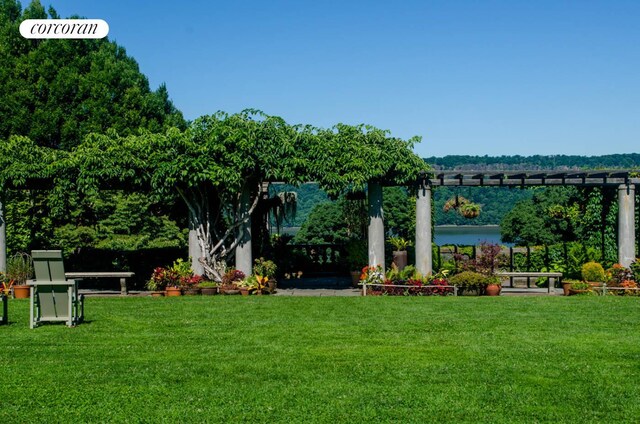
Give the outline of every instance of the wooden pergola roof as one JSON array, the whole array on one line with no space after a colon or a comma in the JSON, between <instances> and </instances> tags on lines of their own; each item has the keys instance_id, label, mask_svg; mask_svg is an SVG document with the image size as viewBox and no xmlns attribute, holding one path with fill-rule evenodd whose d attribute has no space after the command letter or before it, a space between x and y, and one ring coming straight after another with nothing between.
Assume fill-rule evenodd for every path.
<instances>
[{"instance_id":1,"label":"wooden pergola roof","mask_svg":"<svg viewBox=\"0 0 640 424\"><path fill-rule=\"evenodd\" d=\"M538 170L526 171L486 171L468 170L440 171L436 170L427 172L424 178L433 186L511 186L515 187L534 186L568 185L581 186L617 186L623 184L640 184L640 171L636 170L583 170L577 171L555 170L542 171Z\"/></svg>"}]
</instances>

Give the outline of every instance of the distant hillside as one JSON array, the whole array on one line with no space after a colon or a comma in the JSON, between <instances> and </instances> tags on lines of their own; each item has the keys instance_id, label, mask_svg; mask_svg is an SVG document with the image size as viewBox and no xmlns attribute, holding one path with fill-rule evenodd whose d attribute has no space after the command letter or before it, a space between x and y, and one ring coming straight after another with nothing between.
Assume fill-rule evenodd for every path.
<instances>
[{"instance_id":1,"label":"distant hillside","mask_svg":"<svg viewBox=\"0 0 640 424\"><path fill-rule=\"evenodd\" d=\"M443 157L428 157L423 159L437 170L452 170L456 169L463 170L473 169L484 170L521 170L528 169L535 170L558 169L564 170L581 169L613 169L618 168L625 169L640 168L640 154L636 153L618 154L599 156L559 155L547 156L538 155L534 156L501 156L497 157L483 156L452 155Z\"/></svg>"}]
</instances>

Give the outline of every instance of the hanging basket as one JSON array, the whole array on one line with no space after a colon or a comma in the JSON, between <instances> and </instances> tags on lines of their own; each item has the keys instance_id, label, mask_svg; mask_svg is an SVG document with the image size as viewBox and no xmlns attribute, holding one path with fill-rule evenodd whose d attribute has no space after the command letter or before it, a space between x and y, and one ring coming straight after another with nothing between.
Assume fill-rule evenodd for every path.
<instances>
[{"instance_id":1,"label":"hanging basket","mask_svg":"<svg viewBox=\"0 0 640 424\"><path fill-rule=\"evenodd\" d=\"M471 203L468 203L460 207L459 211L462 216L468 219L473 219L479 216L481 211L481 209L479 205Z\"/></svg>"},{"instance_id":2,"label":"hanging basket","mask_svg":"<svg viewBox=\"0 0 640 424\"><path fill-rule=\"evenodd\" d=\"M453 197L446 201L443 207L444 212L448 212L453 209L458 210L465 205L470 203L471 202L467 199L461 196L457 195Z\"/></svg>"}]
</instances>

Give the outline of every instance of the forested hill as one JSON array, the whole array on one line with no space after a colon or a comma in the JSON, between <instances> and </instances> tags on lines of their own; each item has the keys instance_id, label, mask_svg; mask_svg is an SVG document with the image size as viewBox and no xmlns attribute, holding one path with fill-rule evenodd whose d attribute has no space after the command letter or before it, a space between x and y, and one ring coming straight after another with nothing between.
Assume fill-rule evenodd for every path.
<instances>
[{"instance_id":1,"label":"forested hill","mask_svg":"<svg viewBox=\"0 0 640 424\"><path fill-rule=\"evenodd\" d=\"M465 187L439 187L434 192L435 221L437 225L475 225L500 224L503 218L512 208L519 201L531 198L533 192L529 190L514 189L505 187L487 187L483 188ZM611 169L620 168L629 169L640 168L640 154L616 154L601 156L556 155L552 156L501 156L497 157L483 156L459 156L429 157L424 160L436 169L447 170L457 169L498 170L535 170L558 169L564 170L579 169ZM295 221L287 224L298 226L302 225L314 207L328 200L327 196L313 183L296 188L288 187L286 189L298 192L298 209ZM482 211L478 219L468 220L455 213L444 213L443 204L457 194L481 205Z\"/></svg>"},{"instance_id":2,"label":"forested hill","mask_svg":"<svg viewBox=\"0 0 640 424\"><path fill-rule=\"evenodd\" d=\"M557 169L567 170L576 169L613 169L618 168L627 169L640 168L640 153L630 153L626 154L616 154L596 156L560 155L545 156L541 155L529 156L479 156L453 155L441 157L428 157L423 159L437 170L465 170L469 169L486 170L534 170Z\"/></svg>"}]
</instances>

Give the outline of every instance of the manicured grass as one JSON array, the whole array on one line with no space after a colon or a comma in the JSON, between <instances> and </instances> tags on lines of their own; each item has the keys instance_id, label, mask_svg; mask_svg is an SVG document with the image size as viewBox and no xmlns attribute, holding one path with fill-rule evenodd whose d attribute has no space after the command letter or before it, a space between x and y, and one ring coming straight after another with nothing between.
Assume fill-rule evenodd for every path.
<instances>
[{"instance_id":1,"label":"manicured grass","mask_svg":"<svg viewBox=\"0 0 640 424\"><path fill-rule=\"evenodd\" d=\"M226 422L231 421L298 422L637 422L640 412L640 298L598 297L405 298L391 297L346 298L216 297L86 299L87 323L70 329L58 324L28 330L28 301L10 300L10 325L0 328L3 365L0 379L3 401L0 410L0 422Z\"/></svg>"}]
</instances>

